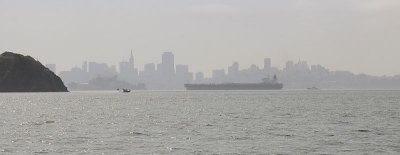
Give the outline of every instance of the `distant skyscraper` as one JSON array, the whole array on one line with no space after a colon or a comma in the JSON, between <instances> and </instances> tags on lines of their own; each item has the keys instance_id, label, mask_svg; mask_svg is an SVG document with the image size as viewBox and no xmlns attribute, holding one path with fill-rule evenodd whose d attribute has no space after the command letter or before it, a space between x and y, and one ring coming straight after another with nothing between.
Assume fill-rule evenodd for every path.
<instances>
[{"instance_id":1,"label":"distant skyscraper","mask_svg":"<svg viewBox=\"0 0 400 155\"><path fill-rule=\"evenodd\" d=\"M133 51L131 50L129 61L129 62L133 69L134 67L135 69L134 62Z\"/></svg>"},{"instance_id":2,"label":"distant skyscraper","mask_svg":"<svg viewBox=\"0 0 400 155\"><path fill-rule=\"evenodd\" d=\"M108 64L104 63L89 62L88 69L88 73L89 73L91 77L111 77L116 75L117 74L115 69L115 65L114 67L109 67Z\"/></svg>"},{"instance_id":3,"label":"distant skyscraper","mask_svg":"<svg viewBox=\"0 0 400 155\"><path fill-rule=\"evenodd\" d=\"M129 57L129 61L124 61L120 62L119 67L120 74L119 77L122 80L133 83L137 80L137 71L134 67L134 59L132 49Z\"/></svg>"},{"instance_id":4,"label":"distant skyscraper","mask_svg":"<svg viewBox=\"0 0 400 155\"><path fill-rule=\"evenodd\" d=\"M233 66L228 67L228 75L231 76L237 76L239 72L239 63L237 62L235 62L231 65Z\"/></svg>"},{"instance_id":5,"label":"distant skyscraper","mask_svg":"<svg viewBox=\"0 0 400 155\"><path fill-rule=\"evenodd\" d=\"M84 72L88 72L88 65L87 61L84 61L82 64L82 71Z\"/></svg>"},{"instance_id":6,"label":"distant skyscraper","mask_svg":"<svg viewBox=\"0 0 400 155\"><path fill-rule=\"evenodd\" d=\"M171 52L164 52L162 55L162 62L158 67L157 69L161 74L170 78L174 78L173 77L175 74L175 69L174 58L174 54Z\"/></svg>"},{"instance_id":7,"label":"distant skyscraper","mask_svg":"<svg viewBox=\"0 0 400 155\"><path fill-rule=\"evenodd\" d=\"M144 65L144 70L140 72L139 77L140 78L142 82L147 82L151 81L156 78L157 74L156 76L156 68L154 63L148 63Z\"/></svg>"},{"instance_id":8,"label":"distant skyscraper","mask_svg":"<svg viewBox=\"0 0 400 155\"><path fill-rule=\"evenodd\" d=\"M270 71L271 67L271 59L269 58L265 58L264 61L264 70L266 71Z\"/></svg>"},{"instance_id":9,"label":"distant skyscraper","mask_svg":"<svg viewBox=\"0 0 400 155\"><path fill-rule=\"evenodd\" d=\"M54 64L46 64L45 66L53 72L56 73L56 65Z\"/></svg>"},{"instance_id":10,"label":"distant skyscraper","mask_svg":"<svg viewBox=\"0 0 400 155\"><path fill-rule=\"evenodd\" d=\"M165 67L166 71L170 73L174 73L175 71L174 60L174 56L172 52L165 52L164 54L163 52L162 59L162 63Z\"/></svg>"}]
</instances>

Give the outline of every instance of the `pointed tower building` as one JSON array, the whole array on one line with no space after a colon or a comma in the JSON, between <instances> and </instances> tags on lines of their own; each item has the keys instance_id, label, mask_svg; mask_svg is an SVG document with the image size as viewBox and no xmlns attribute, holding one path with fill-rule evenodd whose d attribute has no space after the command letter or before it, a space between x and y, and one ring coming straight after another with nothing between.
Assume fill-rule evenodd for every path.
<instances>
[{"instance_id":1,"label":"pointed tower building","mask_svg":"<svg viewBox=\"0 0 400 155\"><path fill-rule=\"evenodd\" d=\"M133 54L133 50L131 50L129 61L129 62L132 67L133 69L134 67L134 61Z\"/></svg>"},{"instance_id":2,"label":"pointed tower building","mask_svg":"<svg viewBox=\"0 0 400 155\"><path fill-rule=\"evenodd\" d=\"M129 61L124 61L120 62L120 67L119 65L120 73L119 78L122 80L132 83L135 83L137 79L138 73L137 74L137 69L133 68L135 67L134 64L133 50L131 50Z\"/></svg>"}]
</instances>

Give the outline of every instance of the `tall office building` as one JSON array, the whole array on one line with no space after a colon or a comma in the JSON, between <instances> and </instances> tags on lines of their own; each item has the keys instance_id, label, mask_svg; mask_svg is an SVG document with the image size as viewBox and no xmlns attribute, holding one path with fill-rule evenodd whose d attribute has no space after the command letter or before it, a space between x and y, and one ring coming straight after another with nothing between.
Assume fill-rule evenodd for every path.
<instances>
[{"instance_id":1,"label":"tall office building","mask_svg":"<svg viewBox=\"0 0 400 155\"><path fill-rule=\"evenodd\" d=\"M234 62L231 67L230 65L228 68L228 75L230 76L234 76L238 75L239 71L239 63L238 62Z\"/></svg>"},{"instance_id":2,"label":"tall office building","mask_svg":"<svg viewBox=\"0 0 400 155\"><path fill-rule=\"evenodd\" d=\"M135 69L134 62L133 51L131 50L129 61L129 62L133 69L134 67Z\"/></svg>"},{"instance_id":3,"label":"tall office building","mask_svg":"<svg viewBox=\"0 0 400 155\"><path fill-rule=\"evenodd\" d=\"M264 70L266 71L270 71L271 67L271 59L269 58L265 58L264 61Z\"/></svg>"},{"instance_id":4,"label":"tall office building","mask_svg":"<svg viewBox=\"0 0 400 155\"><path fill-rule=\"evenodd\" d=\"M88 67L88 73L89 73L91 77L95 78L96 77L111 77L116 75L117 74L116 72L115 65L113 68L112 66L110 67L105 63L103 63L89 62Z\"/></svg>"},{"instance_id":5,"label":"tall office building","mask_svg":"<svg viewBox=\"0 0 400 155\"><path fill-rule=\"evenodd\" d=\"M88 72L88 65L87 61L84 61L82 64L82 71L84 72Z\"/></svg>"},{"instance_id":6,"label":"tall office building","mask_svg":"<svg viewBox=\"0 0 400 155\"><path fill-rule=\"evenodd\" d=\"M172 52L165 52L164 54L163 52L162 59L162 63L165 68L165 69L167 73L171 73L174 74L175 72L174 56Z\"/></svg>"},{"instance_id":7,"label":"tall office building","mask_svg":"<svg viewBox=\"0 0 400 155\"><path fill-rule=\"evenodd\" d=\"M263 73L264 73L266 77L270 77L272 73L270 72L272 72L271 69L272 71L271 60L270 58L265 58L264 60L264 64Z\"/></svg>"},{"instance_id":8,"label":"tall office building","mask_svg":"<svg viewBox=\"0 0 400 155\"><path fill-rule=\"evenodd\" d=\"M122 80L133 83L137 78L137 72L135 68L134 67L134 60L132 50L131 51L129 61L124 61L120 62L119 67L120 74L119 78Z\"/></svg>"},{"instance_id":9,"label":"tall office building","mask_svg":"<svg viewBox=\"0 0 400 155\"><path fill-rule=\"evenodd\" d=\"M163 75L172 78L175 74L175 69L174 58L174 54L171 52L164 52L162 55L162 60L161 64L158 65L158 71Z\"/></svg>"}]
</instances>

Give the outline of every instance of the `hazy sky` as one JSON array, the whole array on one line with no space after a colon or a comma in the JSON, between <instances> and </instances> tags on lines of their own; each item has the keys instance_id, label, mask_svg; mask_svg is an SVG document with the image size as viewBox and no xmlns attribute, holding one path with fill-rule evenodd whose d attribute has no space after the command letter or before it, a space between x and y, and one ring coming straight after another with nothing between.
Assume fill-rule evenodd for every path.
<instances>
[{"instance_id":1,"label":"hazy sky","mask_svg":"<svg viewBox=\"0 0 400 155\"><path fill-rule=\"evenodd\" d=\"M391 75L400 74L400 0L139 0L0 0L0 51L13 51L38 57L43 63L56 63L58 71L81 65L84 60L116 64L123 59L127 60L131 48L134 48L134 54L136 63L141 69L145 63L152 62L159 63L161 53L165 51L171 51L175 54L176 64L190 64L190 70L208 72L212 69L225 68L234 61L238 61L243 69L253 64L262 65L264 57L272 57L273 65L282 68L287 60L306 60L311 64L320 64L334 70L344 70L375 75Z\"/></svg>"}]
</instances>

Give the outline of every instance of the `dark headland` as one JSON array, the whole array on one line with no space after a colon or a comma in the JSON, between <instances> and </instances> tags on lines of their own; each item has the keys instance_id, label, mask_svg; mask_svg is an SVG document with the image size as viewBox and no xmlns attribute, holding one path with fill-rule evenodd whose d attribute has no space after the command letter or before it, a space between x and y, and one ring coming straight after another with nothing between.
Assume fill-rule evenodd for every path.
<instances>
[{"instance_id":1,"label":"dark headland","mask_svg":"<svg viewBox=\"0 0 400 155\"><path fill-rule=\"evenodd\" d=\"M10 52L5 52L0 55L0 92L68 92L68 91L62 80L54 73L50 70L44 66L38 61L29 56L23 56L23 55Z\"/></svg>"}]
</instances>

